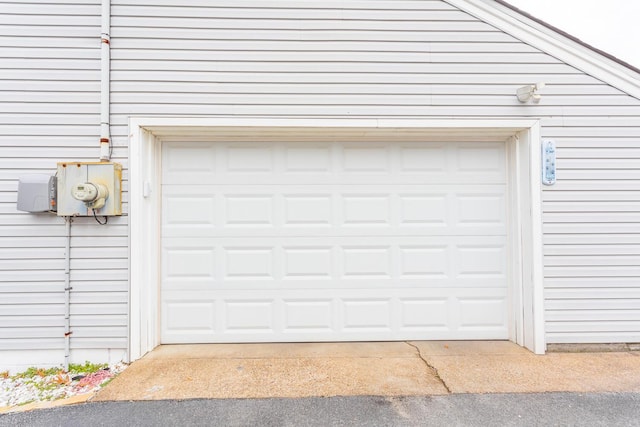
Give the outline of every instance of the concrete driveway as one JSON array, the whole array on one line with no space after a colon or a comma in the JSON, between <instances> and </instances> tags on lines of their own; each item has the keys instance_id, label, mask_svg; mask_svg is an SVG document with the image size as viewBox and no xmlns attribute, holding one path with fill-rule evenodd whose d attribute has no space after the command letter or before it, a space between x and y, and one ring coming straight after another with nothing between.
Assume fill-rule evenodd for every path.
<instances>
[{"instance_id":1,"label":"concrete driveway","mask_svg":"<svg viewBox=\"0 0 640 427\"><path fill-rule=\"evenodd\" d=\"M585 392L640 392L640 351L628 351L573 353L550 353L541 357L507 341L416 341L406 342L263 344L163 345L137 361L96 395L93 401L213 398L258 398L368 395L373 396L416 396L467 393L516 393L562 391Z\"/></svg>"}]
</instances>

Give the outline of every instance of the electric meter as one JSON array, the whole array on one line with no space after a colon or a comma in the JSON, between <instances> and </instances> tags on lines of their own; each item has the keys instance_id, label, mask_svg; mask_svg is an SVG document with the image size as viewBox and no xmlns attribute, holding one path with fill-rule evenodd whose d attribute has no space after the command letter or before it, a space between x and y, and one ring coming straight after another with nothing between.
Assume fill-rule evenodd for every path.
<instances>
[{"instance_id":1,"label":"electric meter","mask_svg":"<svg viewBox=\"0 0 640 427\"><path fill-rule=\"evenodd\" d=\"M101 184L97 184L89 182L74 185L71 192L73 197L77 200L84 202L90 209L99 209L103 207L109 194L107 187Z\"/></svg>"}]
</instances>

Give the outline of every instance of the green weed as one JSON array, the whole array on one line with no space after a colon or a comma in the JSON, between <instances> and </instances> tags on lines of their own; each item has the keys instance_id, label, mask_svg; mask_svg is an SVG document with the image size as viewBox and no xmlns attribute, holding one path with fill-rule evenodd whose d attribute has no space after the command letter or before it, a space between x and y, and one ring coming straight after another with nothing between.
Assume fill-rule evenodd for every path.
<instances>
[{"instance_id":1,"label":"green weed","mask_svg":"<svg viewBox=\"0 0 640 427\"><path fill-rule=\"evenodd\" d=\"M8 371L0 372L0 378L24 379L41 378L49 376L60 376L66 373L62 367L45 368L33 367L29 367L24 371L11 376L10 376ZM87 361L83 364L70 364L69 367L68 373L77 375L78 374L91 374L108 367L107 363L97 364Z\"/></svg>"},{"instance_id":2,"label":"green weed","mask_svg":"<svg viewBox=\"0 0 640 427\"><path fill-rule=\"evenodd\" d=\"M14 378L27 379L29 378L42 377L59 374L64 372L63 368L58 367L45 369L45 368L30 367L23 372L17 374L12 377Z\"/></svg>"},{"instance_id":3,"label":"green weed","mask_svg":"<svg viewBox=\"0 0 640 427\"><path fill-rule=\"evenodd\" d=\"M69 364L69 373L76 374L90 374L99 371L108 367L108 364L105 363L101 364L95 364L87 361L83 364Z\"/></svg>"}]
</instances>

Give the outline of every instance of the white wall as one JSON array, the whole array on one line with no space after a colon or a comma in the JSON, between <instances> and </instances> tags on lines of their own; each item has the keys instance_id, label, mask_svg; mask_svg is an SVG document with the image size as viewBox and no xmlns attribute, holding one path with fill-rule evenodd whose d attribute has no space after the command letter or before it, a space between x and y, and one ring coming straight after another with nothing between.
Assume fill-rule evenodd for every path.
<instances>
[{"instance_id":1,"label":"white wall","mask_svg":"<svg viewBox=\"0 0 640 427\"><path fill-rule=\"evenodd\" d=\"M0 7L0 170L0 365L61 364L64 359L64 221L51 214L28 214L16 210L18 176L31 173L55 174L57 160L97 160L99 131L100 1L62 2L5 2ZM109 227L101 227L92 219L75 219L72 229L72 336L73 362L83 362L89 357L104 360L121 359L127 345L128 276L127 217L111 221ZM117 150L116 155L123 156L127 150Z\"/></svg>"},{"instance_id":2,"label":"white wall","mask_svg":"<svg viewBox=\"0 0 640 427\"><path fill-rule=\"evenodd\" d=\"M112 129L115 159L127 167L128 121L129 116L202 116L337 117L341 116L438 118L455 117L541 117L543 138L554 138L558 145L558 184L543 191L547 342L640 341L640 118L640 101L438 0L387 1L383 0L306 1L206 0L114 0L112 7ZM54 172L56 160L94 160L98 157L99 111L99 3L69 1L62 2L4 3L0 17L0 91L0 299L0 349L62 348L63 221L52 216L18 213L15 209L17 176L26 172ZM76 220L73 229L73 349L126 349L127 328L127 216L100 227L91 220ZM517 86L546 81L541 105L521 105L514 96ZM124 211L128 212L125 173Z\"/></svg>"},{"instance_id":3,"label":"white wall","mask_svg":"<svg viewBox=\"0 0 640 427\"><path fill-rule=\"evenodd\" d=\"M210 2L192 0L179 7L170 6L174 1L114 1L113 12L113 91L114 131L124 137L128 115L253 115L283 117L299 116L468 117L542 117L543 137L555 139L558 145L558 185L544 189L544 236L547 336L548 342L600 341L636 341L640 339L640 234L640 171L637 166L640 156L640 101L489 26L441 1L320 1L292 2L218 1L215 7L207 7ZM540 81L547 82L541 105L521 105L514 96L517 86Z\"/></svg>"}]
</instances>

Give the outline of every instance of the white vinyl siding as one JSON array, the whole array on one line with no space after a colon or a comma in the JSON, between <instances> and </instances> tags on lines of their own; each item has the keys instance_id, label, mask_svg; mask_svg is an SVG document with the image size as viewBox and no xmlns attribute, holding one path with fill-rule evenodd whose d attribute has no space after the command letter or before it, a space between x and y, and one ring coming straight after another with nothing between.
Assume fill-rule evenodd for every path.
<instances>
[{"instance_id":1,"label":"white vinyl siding","mask_svg":"<svg viewBox=\"0 0 640 427\"><path fill-rule=\"evenodd\" d=\"M558 165L565 165L558 173L558 184L543 193L545 245L545 285L547 338L549 343L604 342L637 342L640 338L640 169L640 129L629 120L624 128L605 128L585 126L575 132L579 137L559 136L555 139L562 144L558 150ZM559 128L557 134L571 134L565 129ZM625 120L613 120L623 126ZM554 129L546 129L547 134Z\"/></svg>"},{"instance_id":2,"label":"white vinyl siding","mask_svg":"<svg viewBox=\"0 0 640 427\"><path fill-rule=\"evenodd\" d=\"M16 210L18 176L32 173L55 174L56 162L67 160L96 160L99 131L100 1L12 2L0 5L0 165L0 348L3 364L26 365L38 363L59 365L63 361L64 337L64 275L65 227L62 219L50 214L29 214ZM100 359L121 359L127 347L128 258L126 218L112 219L108 228L97 225L94 220L77 218L72 227L71 297L72 361L83 362L88 357Z\"/></svg>"},{"instance_id":3,"label":"white vinyl siding","mask_svg":"<svg viewBox=\"0 0 640 427\"><path fill-rule=\"evenodd\" d=\"M543 137L555 139L558 146L558 184L543 191L546 317L547 342L640 341L640 208L640 101L439 0L258 1L254 0L113 0L112 5L112 127L115 160L125 165L125 213L129 116L194 116L483 118L492 117L541 117ZM0 23L0 224L1 285L0 318L0 348L62 347L59 319L63 281L63 223L53 216L18 213L15 209L17 176L31 172L53 172L58 160L92 160L98 158L99 108L99 1L68 1L58 2L3 2ZM89 219L77 219L73 226L73 348L127 348L127 219L124 215L102 228ZM547 83L540 105L521 105L515 98L516 87L541 81Z\"/></svg>"},{"instance_id":4,"label":"white vinyl siding","mask_svg":"<svg viewBox=\"0 0 640 427\"><path fill-rule=\"evenodd\" d=\"M113 122L124 137L128 116L161 114L197 116L216 115L304 116L447 117L541 117L543 137L555 139L558 145L558 184L543 190L545 259L546 335L548 342L587 342L638 341L640 337L640 169L640 101L458 10L443 1L321 1L292 2L218 1L214 3L193 0L180 5L167 1L115 1L113 8ZM540 81L547 83L540 105L520 105L514 97L516 87Z\"/></svg>"}]
</instances>

